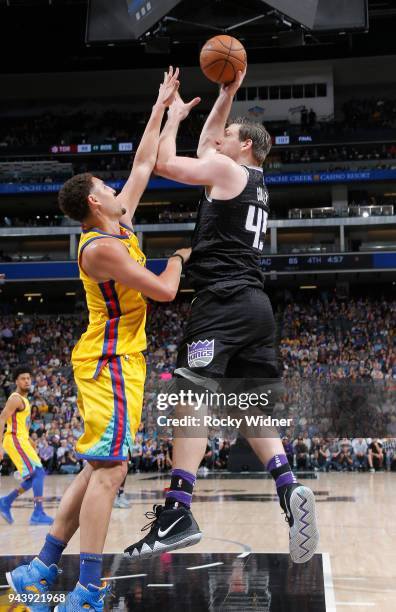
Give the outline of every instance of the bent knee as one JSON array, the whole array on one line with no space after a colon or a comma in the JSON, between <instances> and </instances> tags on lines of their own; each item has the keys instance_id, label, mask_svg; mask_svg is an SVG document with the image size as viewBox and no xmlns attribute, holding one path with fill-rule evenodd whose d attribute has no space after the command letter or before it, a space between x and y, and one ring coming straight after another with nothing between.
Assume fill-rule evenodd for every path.
<instances>
[{"instance_id":1,"label":"bent knee","mask_svg":"<svg viewBox=\"0 0 396 612\"><path fill-rule=\"evenodd\" d=\"M90 462L91 467L92 465L93 470L100 478L102 482L108 486L118 488L126 476L127 474L127 469L128 465L127 461L118 462L114 461L94 461Z\"/></svg>"}]
</instances>

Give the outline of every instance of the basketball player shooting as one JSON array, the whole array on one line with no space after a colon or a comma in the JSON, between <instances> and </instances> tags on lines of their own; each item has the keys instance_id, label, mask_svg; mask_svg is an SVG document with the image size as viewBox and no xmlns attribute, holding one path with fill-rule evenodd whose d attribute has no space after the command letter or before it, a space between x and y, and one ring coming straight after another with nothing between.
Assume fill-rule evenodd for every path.
<instances>
[{"instance_id":1,"label":"basketball player shooting","mask_svg":"<svg viewBox=\"0 0 396 612\"><path fill-rule=\"evenodd\" d=\"M141 417L145 371L145 362L142 352L146 347L145 325L146 315L146 296L158 301L170 301L175 297L179 285L183 262L188 259L190 249L181 249L169 258L166 269L158 277L145 268L145 259L131 225L132 217L150 178L157 156L161 123L165 110L173 99L178 87L178 71L170 71L165 76L134 160L131 174L120 194L98 178L87 173L76 175L64 183L59 195L60 208L70 217L82 223L83 229L79 246L78 260L80 275L86 294L89 317L88 327L73 350L72 363L78 390L78 406L84 425L84 431L75 448L79 457L86 460L86 465L63 495L54 521L38 556L28 565L21 565L6 575L8 583L19 594L38 593L44 603L35 609L39 612L50 611L45 597L53 588L59 572L58 566L63 552L75 532L80 528L80 575L74 590L56 608L56 612L85 611L102 612L108 587L102 585L102 555L115 496L127 473L127 460Z\"/></svg>"},{"instance_id":2,"label":"basketball player shooting","mask_svg":"<svg viewBox=\"0 0 396 612\"><path fill-rule=\"evenodd\" d=\"M178 95L168 112L168 119L161 136L156 171L161 176L187 184L207 186L198 207L197 222L192 241L192 252L187 268L187 273L196 294L178 353L176 374L194 382L198 379L244 378L248 379L281 378L275 345L275 323L271 304L264 290L264 280L260 264L269 210L269 198L263 175L262 165L271 147L271 138L263 126L243 118L234 120L226 126L233 99L246 73L239 71L234 82L223 86L201 133L196 159L176 156L176 137L180 123L198 102L199 97L186 104ZM153 521L148 535L124 551L135 557L146 557L199 542L201 534L190 508L198 468L206 448L207 439L174 437L172 480L163 506L154 506ZM314 495L310 489L298 483L287 460L280 438L248 437L251 446L274 479L281 507L289 524L291 559L298 564L311 559L318 545ZM196 348L210 348L207 364L195 358Z\"/></svg>"}]
</instances>

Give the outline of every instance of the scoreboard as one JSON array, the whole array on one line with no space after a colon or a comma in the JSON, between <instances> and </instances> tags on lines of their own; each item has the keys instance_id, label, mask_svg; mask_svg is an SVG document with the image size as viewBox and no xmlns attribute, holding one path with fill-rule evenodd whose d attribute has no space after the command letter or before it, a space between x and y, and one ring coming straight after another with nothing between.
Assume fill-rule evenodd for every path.
<instances>
[{"instance_id":1,"label":"scoreboard","mask_svg":"<svg viewBox=\"0 0 396 612\"><path fill-rule=\"evenodd\" d=\"M389 252L387 253L349 253L302 255L273 255L261 258L261 264L264 272L268 273L273 272L281 272L285 273L290 272L342 272L349 271L356 272L360 271L387 270L396 270L396 252Z\"/></svg>"}]
</instances>

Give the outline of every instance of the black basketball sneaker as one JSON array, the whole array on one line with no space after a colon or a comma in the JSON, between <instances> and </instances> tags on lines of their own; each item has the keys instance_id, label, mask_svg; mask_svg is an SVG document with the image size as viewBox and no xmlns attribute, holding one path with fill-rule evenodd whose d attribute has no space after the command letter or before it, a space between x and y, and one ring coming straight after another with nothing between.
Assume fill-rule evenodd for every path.
<instances>
[{"instance_id":1,"label":"black basketball sneaker","mask_svg":"<svg viewBox=\"0 0 396 612\"><path fill-rule=\"evenodd\" d=\"M150 529L149 533L141 540L125 549L124 553L134 558L147 558L168 551L186 547L196 544L202 539L202 533L190 510L182 506L172 509L167 509L160 505L154 505L153 510L144 514L149 519L154 519L150 523L143 527L142 531Z\"/></svg>"},{"instance_id":2,"label":"black basketball sneaker","mask_svg":"<svg viewBox=\"0 0 396 612\"><path fill-rule=\"evenodd\" d=\"M312 490L298 483L284 488L280 495L280 502L281 506L284 511L286 519L289 524L289 545L290 555L294 563L304 563L308 561L312 558L318 547L319 535L315 507L315 499Z\"/></svg>"}]
</instances>

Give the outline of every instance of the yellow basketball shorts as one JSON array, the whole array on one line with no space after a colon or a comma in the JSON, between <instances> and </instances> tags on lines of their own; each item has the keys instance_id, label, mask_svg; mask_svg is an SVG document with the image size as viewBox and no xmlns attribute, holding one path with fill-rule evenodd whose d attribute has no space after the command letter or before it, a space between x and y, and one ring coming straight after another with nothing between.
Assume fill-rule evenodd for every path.
<instances>
[{"instance_id":1,"label":"yellow basketball shorts","mask_svg":"<svg viewBox=\"0 0 396 612\"><path fill-rule=\"evenodd\" d=\"M37 454L29 439L24 437L19 437L13 433L5 432L3 443L4 449L11 459L17 470L23 479L33 474L34 469L42 466L40 459Z\"/></svg>"},{"instance_id":2,"label":"yellow basketball shorts","mask_svg":"<svg viewBox=\"0 0 396 612\"><path fill-rule=\"evenodd\" d=\"M79 458L95 460L126 460L141 419L146 368L145 359L141 353L110 357L98 372L96 367L95 378L92 373L95 369L96 364L90 363L80 364L74 368L74 374L78 390L78 408L84 423L84 432L77 442L76 447L76 453Z\"/></svg>"}]
</instances>

